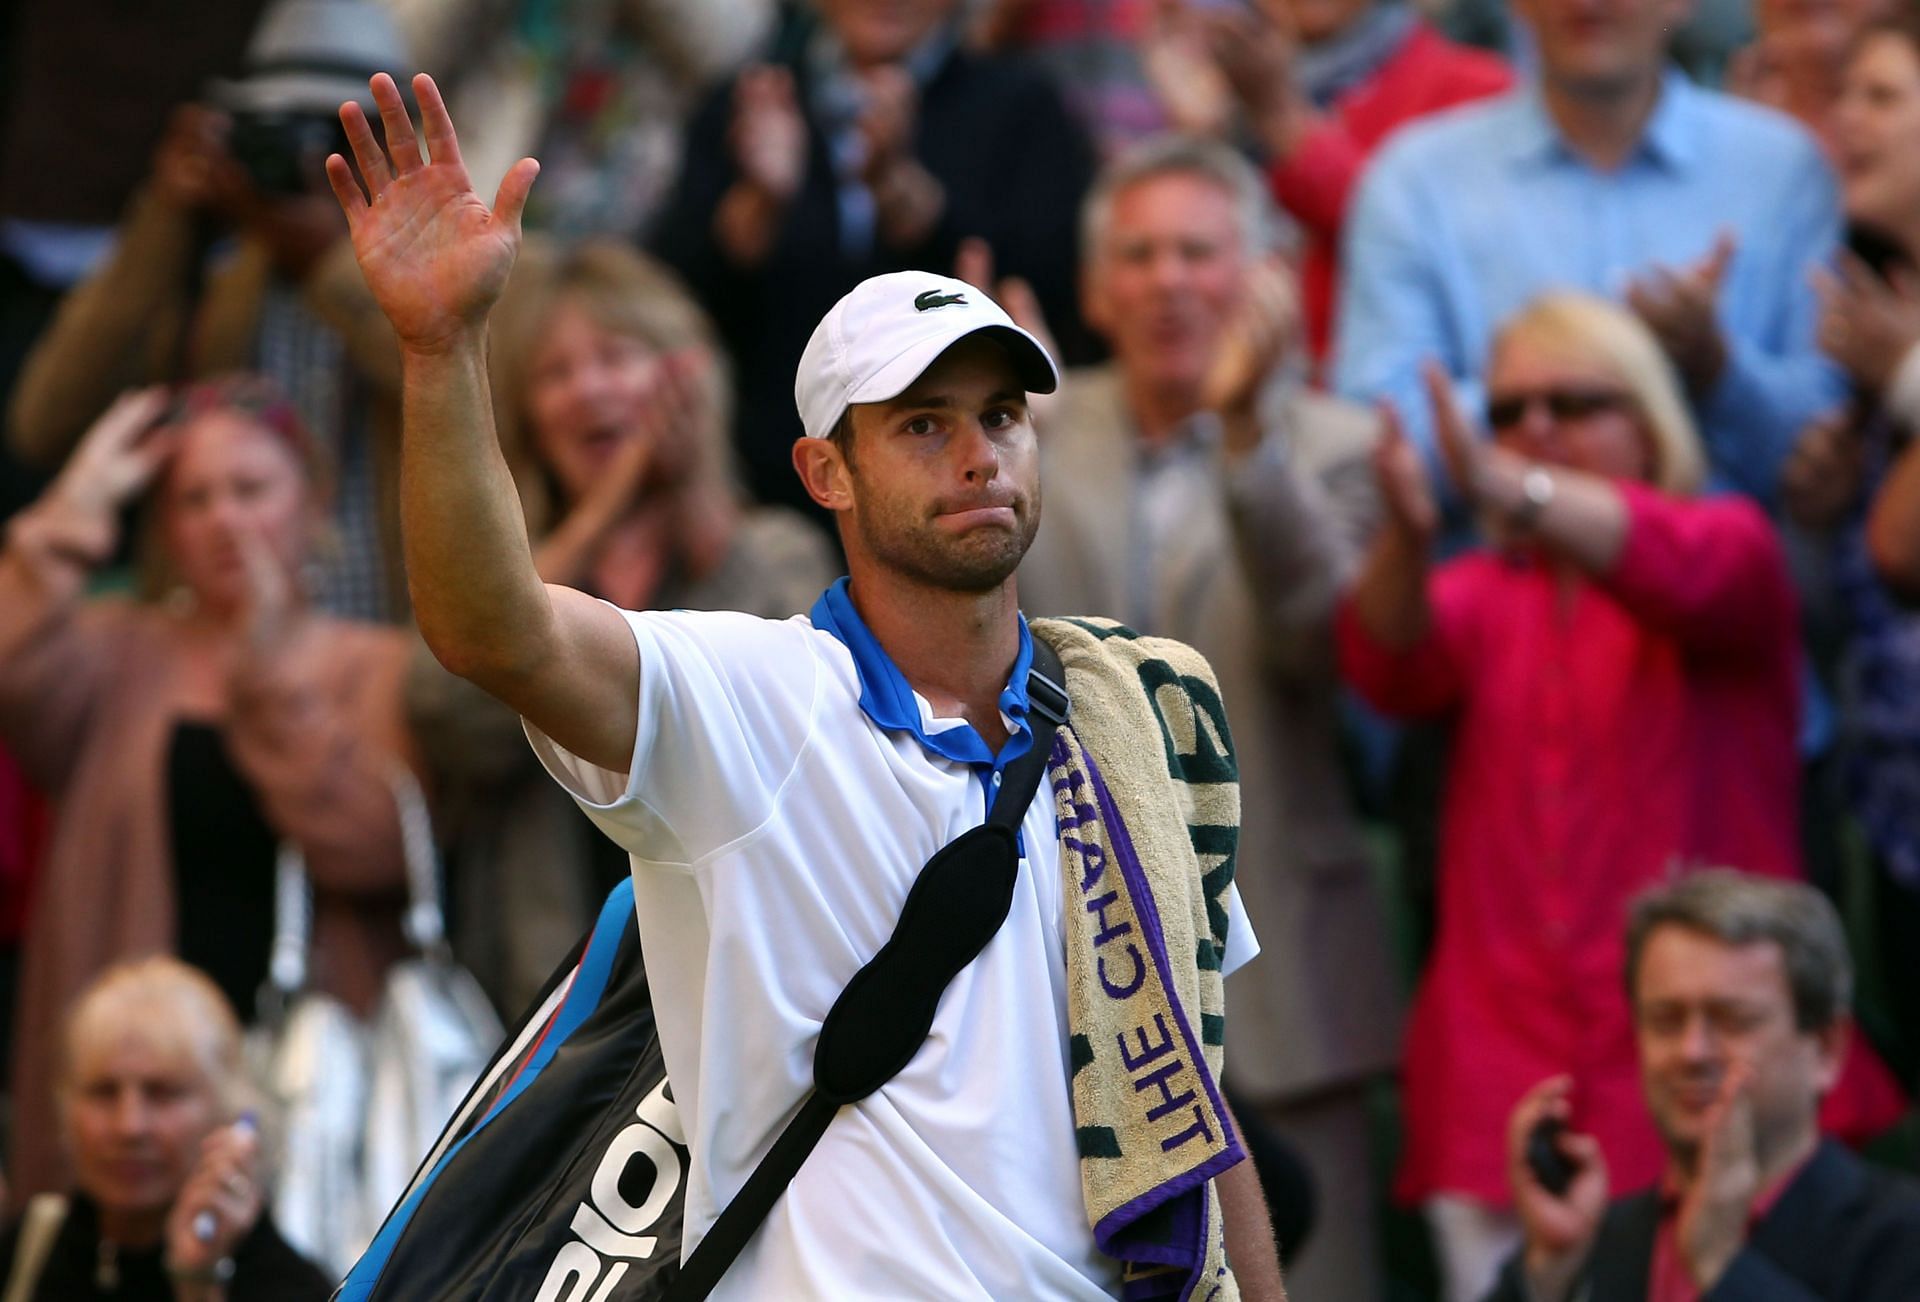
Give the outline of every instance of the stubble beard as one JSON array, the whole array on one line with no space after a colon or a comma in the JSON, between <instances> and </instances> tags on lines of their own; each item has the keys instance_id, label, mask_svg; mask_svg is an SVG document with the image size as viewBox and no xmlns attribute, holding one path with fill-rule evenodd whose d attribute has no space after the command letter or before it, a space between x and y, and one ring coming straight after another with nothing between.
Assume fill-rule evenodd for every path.
<instances>
[{"instance_id":1,"label":"stubble beard","mask_svg":"<svg viewBox=\"0 0 1920 1302\"><path fill-rule=\"evenodd\" d=\"M863 518L857 524L865 548L876 561L925 587L971 594L984 594L996 590L1013 575L1034 540L1040 520L1040 500L1037 486L1030 496L1015 504L1015 525L1012 531L980 527L957 537L942 537L931 524L909 527Z\"/></svg>"}]
</instances>

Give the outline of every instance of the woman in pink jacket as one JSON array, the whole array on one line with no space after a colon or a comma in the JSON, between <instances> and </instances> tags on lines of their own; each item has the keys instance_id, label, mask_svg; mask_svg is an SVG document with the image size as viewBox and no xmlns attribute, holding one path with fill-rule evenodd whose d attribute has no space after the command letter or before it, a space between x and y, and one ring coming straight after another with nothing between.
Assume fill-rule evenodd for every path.
<instances>
[{"instance_id":1,"label":"woman in pink jacket","mask_svg":"<svg viewBox=\"0 0 1920 1302\"><path fill-rule=\"evenodd\" d=\"M1428 375L1437 428L1456 486L1490 528L1497 544L1436 566L1430 557L1437 513L1420 459L1396 433L1384 442L1376 465L1388 519L1338 619L1340 655L1347 677L1375 707L1401 718L1450 716L1454 727L1442 823L1437 941L1412 1011L1405 1071L1406 1147L1397 1192L1428 1207L1455 1295L1487 1284L1514 1242L1503 1168L1504 1119L1528 1086L1563 1071L1574 1076L1578 1126L1600 1138L1616 1188L1644 1187L1659 1174L1662 1150L1641 1101L1632 1031L1621 982L1627 901L1645 887L1692 866L1725 865L1773 876L1799 873L1797 730L1799 645L1796 601L1773 525L1744 497L1698 497L1706 462L1675 375L1649 332L1621 307L1568 293L1536 301L1497 336L1487 376L1489 443L1468 432L1442 376Z\"/></svg>"}]
</instances>

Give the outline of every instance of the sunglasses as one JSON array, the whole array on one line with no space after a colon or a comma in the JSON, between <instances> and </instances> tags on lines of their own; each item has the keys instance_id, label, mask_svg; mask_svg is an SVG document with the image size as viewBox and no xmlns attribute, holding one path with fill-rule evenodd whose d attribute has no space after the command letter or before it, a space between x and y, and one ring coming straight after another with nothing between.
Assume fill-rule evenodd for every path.
<instances>
[{"instance_id":1,"label":"sunglasses","mask_svg":"<svg viewBox=\"0 0 1920 1302\"><path fill-rule=\"evenodd\" d=\"M1578 422L1604 413L1623 409L1632 402L1629 396L1616 390L1597 389L1557 388L1533 392L1490 395L1486 408L1487 423L1493 432L1503 432L1520 424L1536 403L1544 405L1549 415L1557 422Z\"/></svg>"}]
</instances>

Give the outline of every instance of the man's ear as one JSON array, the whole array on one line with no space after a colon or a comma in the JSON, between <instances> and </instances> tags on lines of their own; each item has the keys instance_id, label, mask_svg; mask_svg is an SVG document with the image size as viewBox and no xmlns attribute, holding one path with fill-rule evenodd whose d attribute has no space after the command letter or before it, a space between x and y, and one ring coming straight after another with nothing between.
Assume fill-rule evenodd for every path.
<instances>
[{"instance_id":1,"label":"man's ear","mask_svg":"<svg viewBox=\"0 0 1920 1302\"><path fill-rule=\"evenodd\" d=\"M794 443L791 454L793 466L808 494L816 504L830 511L838 512L850 509L853 503L852 477L841 449L830 439L803 436Z\"/></svg>"}]
</instances>

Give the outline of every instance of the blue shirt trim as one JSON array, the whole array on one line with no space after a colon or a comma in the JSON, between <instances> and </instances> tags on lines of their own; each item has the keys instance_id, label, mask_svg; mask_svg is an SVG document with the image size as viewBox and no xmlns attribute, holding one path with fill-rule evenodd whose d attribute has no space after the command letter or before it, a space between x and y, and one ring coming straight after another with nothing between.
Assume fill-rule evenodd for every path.
<instances>
[{"instance_id":1,"label":"blue shirt trim","mask_svg":"<svg viewBox=\"0 0 1920 1302\"><path fill-rule=\"evenodd\" d=\"M927 751L946 759L997 772L1029 750L1033 736L1028 721L1027 681L1033 654L1031 635L1024 617L1018 615L1018 650L1008 683L999 697L999 708L1014 724L1008 740L996 756L972 725L964 723L932 733L927 732L912 688L860 616L850 597L850 580L844 576L824 591L809 613L813 625L844 643L852 656L861 687L860 707L881 730L911 733Z\"/></svg>"}]
</instances>

